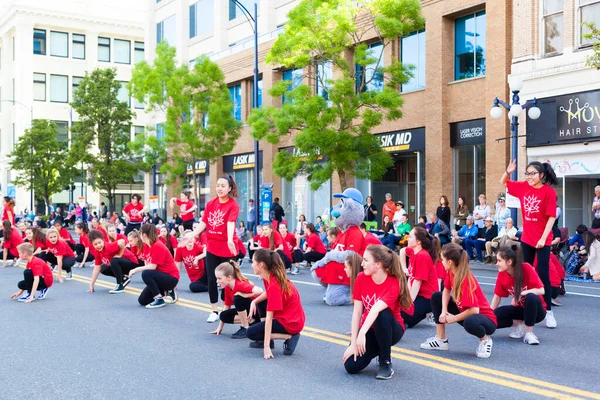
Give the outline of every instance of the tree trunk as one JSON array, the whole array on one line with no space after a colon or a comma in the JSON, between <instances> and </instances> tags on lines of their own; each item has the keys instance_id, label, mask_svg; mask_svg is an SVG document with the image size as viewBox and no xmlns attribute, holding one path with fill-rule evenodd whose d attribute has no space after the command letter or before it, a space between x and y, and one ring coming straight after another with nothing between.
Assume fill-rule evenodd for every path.
<instances>
[{"instance_id":1,"label":"tree trunk","mask_svg":"<svg viewBox=\"0 0 600 400\"><path fill-rule=\"evenodd\" d=\"M45 209L45 215L49 215L49 203L50 205L49 199L48 197L44 197ZM35 206L34 204L34 208L35 210ZM35 215L35 212L34 213Z\"/></svg>"},{"instance_id":2,"label":"tree trunk","mask_svg":"<svg viewBox=\"0 0 600 400\"><path fill-rule=\"evenodd\" d=\"M355 186L354 178L351 174L344 170L338 170L338 175L340 182L342 191Z\"/></svg>"},{"instance_id":3,"label":"tree trunk","mask_svg":"<svg viewBox=\"0 0 600 400\"><path fill-rule=\"evenodd\" d=\"M195 165L194 167L194 171L192 175L193 182L194 188L194 196L195 203L199 208L198 204L200 193L200 189L198 183L198 177L195 171ZM199 216L199 212L198 210L198 214Z\"/></svg>"},{"instance_id":4,"label":"tree trunk","mask_svg":"<svg viewBox=\"0 0 600 400\"><path fill-rule=\"evenodd\" d=\"M115 193L114 188L113 190L109 190L107 193L107 195L109 203L107 208L111 213L112 214L115 210L115 206L114 201L115 197Z\"/></svg>"}]
</instances>

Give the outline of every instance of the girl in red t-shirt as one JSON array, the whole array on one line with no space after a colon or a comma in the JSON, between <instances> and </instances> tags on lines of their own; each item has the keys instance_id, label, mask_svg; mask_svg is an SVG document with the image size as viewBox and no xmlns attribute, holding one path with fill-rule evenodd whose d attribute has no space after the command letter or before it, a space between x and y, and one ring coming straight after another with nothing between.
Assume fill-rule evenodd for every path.
<instances>
[{"instance_id":1,"label":"girl in red t-shirt","mask_svg":"<svg viewBox=\"0 0 600 400\"><path fill-rule=\"evenodd\" d=\"M303 260L309 262L315 262L320 260L326 255L327 251L313 223L307 223L305 229L306 235L304 252L303 256Z\"/></svg>"},{"instance_id":2,"label":"girl in red t-shirt","mask_svg":"<svg viewBox=\"0 0 600 400\"><path fill-rule=\"evenodd\" d=\"M299 248L297 238L293 233L289 232L286 224L281 221L278 225L278 230L284 242L284 246L287 250L291 257L290 260L292 264L291 274L296 275L299 273L299 267L295 264L303 261L303 251Z\"/></svg>"},{"instance_id":3,"label":"girl in red t-shirt","mask_svg":"<svg viewBox=\"0 0 600 400\"><path fill-rule=\"evenodd\" d=\"M176 199L174 196L170 201L171 210L173 211L175 205L179 206L180 210L180 217L183 222L183 230L192 230L194 221L194 211L197 210L197 206L193 200L191 200L191 191L185 190L180 193L180 198Z\"/></svg>"},{"instance_id":4,"label":"girl in red t-shirt","mask_svg":"<svg viewBox=\"0 0 600 400\"><path fill-rule=\"evenodd\" d=\"M94 261L94 256L90 252L91 245L88 238L89 230L87 223L80 222L75 225L75 232L79 237L79 244L75 244L75 251L77 255L76 260L79 264L78 268L83 268L86 262Z\"/></svg>"},{"instance_id":5,"label":"girl in red t-shirt","mask_svg":"<svg viewBox=\"0 0 600 400\"><path fill-rule=\"evenodd\" d=\"M57 231L59 234L59 240L64 241L74 252L76 243L75 241L67 229L63 227L62 219L57 219L54 223L54 227Z\"/></svg>"},{"instance_id":6,"label":"girl in red t-shirt","mask_svg":"<svg viewBox=\"0 0 600 400\"><path fill-rule=\"evenodd\" d=\"M205 272L204 258L206 257L206 253L205 246L196 241L190 232L186 233L179 243L175 257L175 262L179 262L180 268L181 270L181 264L183 264L191 281L189 287L190 291L194 293L207 292L208 290L207 274Z\"/></svg>"},{"instance_id":7,"label":"girl in red t-shirt","mask_svg":"<svg viewBox=\"0 0 600 400\"><path fill-rule=\"evenodd\" d=\"M409 257L407 273L408 278L410 295L414 303L414 311L413 315L403 314L404 321L409 328L414 326L424 319L432 311L430 299L433 293L439 290L439 284L437 278L437 274L433 260L434 246L434 241L439 239L430 236L428 232L420 226L416 226L410 232L406 250L402 253L404 257Z\"/></svg>"},{"instance_id":8,"label":"girl in red t-shirt","mask_svg":"<svg viewBox=\"0 0 600 400\"><path fill-rule=\"evenodd\" d=\"M261 320L266 319L249 327L247 331L247 337L253 341L249 346L253 348L263 348L264 359L274 358L271 350L274 346L273 340L284 340L284 355L293 355L305 323L305 314L301 302L299 292L293 284L286 276L285 267L278 252L262 248L255 252L252 263L253 272L263 279L265 291L251 302L248 317L252 318L256 313L258 305L266 300L266 315L260 315Z\"/></svg>"},{"instance_id":9,"label":"girl in red t-shirt","mask_svg":"<svg viewBox=\"0 0 600 400\"><path fill-rule=\"evenodd\" d=\"M497 278L491 307L495 312L498 322L498 328L512 327L509 337L517 339L523 338L524 343L531 345L538 345L539 341L533 332L533 326L537 323L543 321L546 316L545 305L542 297L544 293L544 286L534 269L531 265L522 261L521 251L517 245L502 247L497 251L497 265L499 273ZM511 297L511 305L499 306L501 298Z\"/></svg>"},{"instance_id":10,"label":"girl in red t-shirt","mask_svg":"<svg viewBox=\"0 0 600 400\"><path fill-rule=\"evenodd\" d=\"M493 342L491 336L495 331L497 327L496 317L487 300L478 282L469 267L469 258L466 251L459 245L455 243L447 243L442 250L442 261L448 274L444 282L444 291L432 293L431 303L436 325L436 336L430 338L419 346L423 350L449 350L448 341L446 334L446 324L451 324L457 322L470 334L476 336L480 341L475 355L480 358L490 358Z\"/></svg>"},{"instance_id":11,"label":"girl in red t-shirt","mask_svg":"<svg viewBox=\"0 0 600 400\"><path fill-rule=\"evenodd\" d=\"M516 160L513 160L508 166L501 179L501 183L506 185L507 191L513 196L517 197L520 201L523 219L523 233L521 237L521 245L523 257L523 261L532 265L537 254L538 260L538 274L544 284L544 297L547 312L546 321L546 327L555 328L557 324L551 308L551 297L552 291L549 273L551 245L553 237L552 228L556 218L556 193L551 186L557 184L557 178L552 168L548 163L530 162L526 168L526 181L510 181L510 174L516 170Z\"/></svg>"},{"instance_id":12,"label":"girl in red t-shirt","mask_svg":"<svg viewBox=\"0 0 600 400\"><path fill-rule=\"evenodd\" d=\"M143 219L144 213L148 211L148 208L141 203L141 196L138 194L133 194L131 198L131 202L126 205L122 211L122 215L127 221L127 225L125 231L125 235L128 235L131 231L140 229Z\"/></svg>"},{"instance_id":13,"label":"girl in red t-shirt","mask_svg":"<svg viewBox=\"0 0 600 400\"><path fill-rule=\"evenodd\" d=\"M39 256L46 247L45 243L46 241L46 236L43 232L41 228L37 227L28 227L25 232L26 236L24 242L31 243L34 248L34 255Z\"/></svg>"},{"instance_id":14,"label":"girl in red t-shirt","mask_svg":"<svg viewBox=\"0 0 600 400\"><path fill-rule=\"evenodd\" d=\"M3 243L3 267L7 267L7 260L13 260L12 266L16 266L19 262L17 246L24 242L21 234L19 230L13 227L9 220L2 221L4 242Z\"/></svg>"},{"instance_id":15,"label":"girl in red t-shirt","mask_svg":"<svg viewBox=\"0 0 600 400\"><path fill-rule=\"evenodd\" d=\"M45 261L56 267L57 280L63 284L62 272L63 268L67 274L66 280L72 280L72 273L71 269L76 262L75 255L74 253L65 241L59 239L59 233L54 227L47 230L46 239L46 249L41 258Z\"/></svg>"},{"instance_id":16,"label":"girl in red t-shirt","mask_svg":"<svg viewBox=\"0 0 600 400\"><path fill-rule=\"evenodd\" d=\"M363 259L358 253L352 253L346 257L344 264L344 269L347 275L350 279L350 291L351 297L353 292L354 283L359 273L363 271L362 263Z\"/></svg>"},{"instance_id":17,"label":"girl in red t-shirt","mask_svg":"<svg viewBox=\"0 0 600 400\"><path fill-rule=\"evenodd\" d=\"M376 379L390 379L394 373L391 362L391 347L400 341L405 331L404 322L400 310L410 310L413 304L408 288L407 278L400 265L398 256L390 249L382 245L371 245L365 250L362 265L364 269L355 279L352 294L354 305L351 327L351 343L344 353L343 361L346 371L351 374L355 374L366 368L375 357L379 357L379 370Z\"/></svg>"},{"instance_id":18,"label":"girl in red t-shirt","mask_svg":"<svg viewBox=\"0 0 600 400\"><path fill-rule=\"evenodd\" d=\"M11 224L11 226L14 226L15 222L14 214L15 202L12 198L6 196L2 199L4 200L3 205L3 212L2 221L8 220Z\"/></svg>"},{"instance_id":19,"label":"girl in red t-shirt","mask_svg":"<svg viewBox=\"0 0 600 400\"><path fill-rule=\"evenodd\" d=\"M138 266L143 266L147 260L149 253L149 246L142 241L139 231L135 230L130 232L127 237L128 241L128 245L132 253L137 257L138 261Z\"/></svg>"},{"instance_id":20,"label":"girl in red t-shirt","mask_svg":"<svg viewBox=\"0 0 600 400\"><path fill-rule=\"evenodd\" d=\"M162 227L160 230L159 235L159 239L169 250L174 257L178 246L178 243L177 238L171 235L166 227Z\"/></svg>"},{"instance_id":21,"label":"girl in red t-shirt","mask_svg":"<svg viewBox=\"0 0 600 400\"><path fill-rule=\"evenodd\" d=\"M291 254L289 249L286 243L279 232L275 231L272 224L268 223L263 224L263 232L260 241L261 247L267 249L272 250L277 252L281 258L285 266L286 270L291 270L292 265L291 262Z\"/></svg>"},{"instance_id":22,"label":"girl in red t-shirt","mask_svg":"<svg viewBox=\"0 0 600 400\"><path fill-rule=\"evenodd\" d=\"M180 272L176 265L172 256L164 244L159 240L155 226L151 224L146 224L141 227L141 237L144 243L150 247L149 254L145 265L132 269L129 273L130 279L136 272L142 272L142 279L146 285L138 299L139 304L144 306L149 309L160 308L166 305L163 294L170 297L170 302L174 304L178 300L176 288L180 278Z\"/></svg>"},{"instance_id":23,"label":"girl in red t-shirt","mask_svg":"<svg viewBox=\"0 0 600 400\"><path fill-rule=\"evenodd\" d=\"M248 313L252 300L257 298L263 291L260 287L256 286L244 277L235 261L219 264L216 270L216 275L217 281L223 290L224 300L224 309L220 315L220 322L218 328L210 333L220 335L225 324L242 324L238 331L230 336L234 339L243 339L247 338L247 330L249 327L249 322Z\"/></svg>"},{"instance_id":24,"label":"girl in red t-shirt","mask_svg":"<svg viewBox=\"0 0 600 400\"><path fill-rule=\"evenodd\" d=\"M262 235L262 225L258 225L257 227L256 225L256 234L253 238L248 244L248 252L250 260L252 260L254 252L260 248L260 238Z\"/></svg>"},{"instance_id":25,"label":"girl in red t-shirt","mask_svg":"<svg viewBox=\"0 0 600 400\"><path fill-rule=\"evenodd\" d=\"M98 230L102 232L104 237L105 242L106 241L109 241L108 235L106 230L100 223L98 219L99 218L93 218L91 222L92 229Z\"/></svg>"},{"instance_id":26,"label":"girl in red t-shirt","mask_svg":"<svg viewBox=\"0 0 600 400\"><path fill-rule=\"evenodd\" d=\"M125 235L117 232L117 227L113 224L108 224L106 229L108 237L108 242L114 242L120 240L124 240L125 243L128 243L127 236Z\"/></svg>"}]
</instances>

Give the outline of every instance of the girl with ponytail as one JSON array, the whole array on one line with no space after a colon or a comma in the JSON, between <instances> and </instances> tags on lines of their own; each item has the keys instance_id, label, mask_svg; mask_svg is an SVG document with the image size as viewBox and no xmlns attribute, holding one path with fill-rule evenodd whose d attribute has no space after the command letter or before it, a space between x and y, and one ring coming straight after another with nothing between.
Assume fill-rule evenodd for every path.
<instances>
[{"instance_id":1,"label":"girl with ponytail","mask_svg":"<svg viewBox=\"0 0 600 400\"><path fill-rule=\"evenodd\" d=\"M447 272L447 277L444 281L444 290L433 294L431 298L431 305L436 325L436 336L430 338L420 345L420 349L431 350L449 350L448 340L446 336L446 324L459 323L470 334L475 336L480 340L476 353L477 358L490 358L493 342L491 336L495 331L497 326L496 317L487 300L478 282L469 267L469 258L465 250L459 245L455 243L449 243L442 248L442 261Z\"/></svg>"},{"instance_id":2,"label":"girl with ponytail","mask_svg":"<svg viewBox=\"0 0 600 400\"><path fill-rule=\"evenodd\" d=\"M252 264L253 271L263 279L265 291L251 302L247 318L251 318L257 313L257 306L266 301L266 314L264 320L249 327L247 331L247 337L252 340L249 347L256 348L263 348L264 359L274 358L271 350L274 346L273 340L284 340L283 355L293 355L305 323L305 314L300 299L299 292L287 277L283 261L276 251L261 248L254 253Z\"/></svg>"},{"instance_id":3,"label":"girl with ponytail","mask_svg":"<svg viewBox=\"0 0 600 400\"><path fill-rule=\"evenodd\" d=\"M499 273L496 282L491 308L495 310L495 314L498 320L498 328L512 327L509 337L516 339L523 339L524 343L531 345L538 345L539 341L533 332L533 326L537 323L543 321L546 316L544 296L544 286L534 269L530 264L523 262L520 248L516 245L508 247L501 247L497 252L497 265ZM511 305L499 306L501 298L512 297Z\"/></svg>"},{"instance_id":4,"label":"girl with ponytail","mask_svg":"<svg viewBox=\"0 0 600 400\"><path fill-rule=\"evenodd\" d=\"M4 220L10 221L11 226L14 226L15 222L15 213L14 215L15 201L11 198L7 196L6 195L3 199L3 212L2 221L6 221Z\"/></svg>"},{"instance_id":5,"label":"girl with ponytail","mask_svg":"<svg viewBox=\"0 0 600 400\"><path fill-rule=\"evenodd\" d=\"M557 178L552 168L548 163L532 162L527 166L525 174L526 181L510 181L510 174L516 170L516 160L513 160L508 166L501 179L501 184L506 185L507 191L520 200L523 219L523 233L521 239L521 247L524 261L532 265L537 255L539 277L544 285L544 298L547 312L546 317L546 327L555 328L557 324L551 308L551 300L552 288L550 280L550 255L553 236L552 228L556 219L556 193L551 186L557 184Z\"/></svg>"},{"instance_id":6,"label":"girl with ponytail","mask_svg":"<svg viewBox=\"0 0 600 400\"><path fill-rule=\"evenodd\" d=\"M365 251L362 265L364 269L356 277L352 290L354 302L354 307L352 319L351 344L346 350L343 357L344 367L348 373L355 374L366 368L375 357L379 357L379 370L376 379L390 379L394 373L391 363L391 347L400 341L405 331L405 324L401 310L411 311L413 305L408 286L407 278L401 267L399 257L390 249L382 245L371 245Z\"/></svg>"},{"instance_id":7,"label":"girl with ponytail","mask_svg":"<svg viewBox=\"0 0 600 400\"><path fill-rule=\"evenodd\" d=\"M224 309L220 314L220 322L218 328L210 333L220 335L225 323L230 324L239 323L241 326L238 331L232 334L231 338L236 339L243 339L247 338L247 330L249 326L248 313L252 300L256 299L263 291L260 287L256 286L252 283L242 274L238 265L235 261L230 261L221 264L216 268L215 273L217 282L223 290Z\"/></svg>"}]
</instances>

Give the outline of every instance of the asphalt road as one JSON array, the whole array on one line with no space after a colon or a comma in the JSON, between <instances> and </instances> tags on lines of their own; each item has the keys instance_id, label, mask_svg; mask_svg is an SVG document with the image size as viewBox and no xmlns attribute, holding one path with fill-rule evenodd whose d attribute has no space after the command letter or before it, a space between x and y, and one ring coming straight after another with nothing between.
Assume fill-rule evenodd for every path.
<instances>
[{"instance_id":1,"label":"asphalt road","mask_svg":"<svg viewBox=\"0 0 600 400\"><path fill-rule=\"evenodd\" d=\"M311 282L308 270L292 278L299 289L307 317L306 326L294 356L283 356L281 342L277 342L273 360L262 360L262 351L248 348L249 341L228 338L238 327L226 325L223 336L208 335L217 325L206 323L208 294L190 294L184 272L179 286L180 302L157 310L148 310L138 305L136 295L143 286L140 275L135 276L126 293L112 296L107 292L115 283L102 276L94 294L87 293L90 268L75 270L75 279L63 284L55 283L45 300L24 304L9 299L22 275L21 267L0 268L0 311L3 321L0 328L2 362L0 366L0 399L27 398L52 399L161 399L170 398L227 399L305 399L426 398L462 399L471 398L600 398L600 382L595 377L600 351L594 339L600 325L596 317L600 303L600 284L567 284L567 296L559 298L565 305L554 310L559 327L551 331L542 323L534 329L541 342L540 346L529 346L508 337L508 329L494 333L494 348L490 359L482 360L474 356L478 341L458 326L449 327L450 351L433 353L420 350L418 344L434 334L434 328L422 323L407 332L393 352L394 377L389 381L375 381L377 367L374 361L362 374L350 376L344 371L341 360L350 327L351 307L329 307L322 302L322 288ZM475 272L487 296L491 300L495 271L474 265ZM257 283L247 260L241 270Z\"/></svg>"}]
</instances>

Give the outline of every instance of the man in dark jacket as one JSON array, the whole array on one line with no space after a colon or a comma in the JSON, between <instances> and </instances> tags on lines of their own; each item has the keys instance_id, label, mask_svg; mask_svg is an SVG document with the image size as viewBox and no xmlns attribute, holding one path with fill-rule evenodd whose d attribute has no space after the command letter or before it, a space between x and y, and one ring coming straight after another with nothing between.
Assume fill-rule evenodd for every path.
<instances>
[{"instance_id":1,"label":"man in dark jacket","mask_svg":"<svg viewBox=\"0 0 600 400\"><path fill-rule=\"evenodd\" d=\"M483 251L485 248L485 243L491 241L498 236L498 232L497 227L493 222L493 218L489 216L484 220L484 227L479 229L478 233L477 238L472 238L465 241L465 246L470 259L475 261L475 257L473 253L473 248L475 248L477 252L477 259L479 262L483 262Z\"/></svg>"},{"instance_id":2,"label":"man in dark jacket","mask_svg":"<svg viewBox=\"0 0 600 400\"><path fill-rule=\"evenodd\" d=\"M279 198L275 197L271 206L270 211L270 217L271 221L277 221L277 226L281 221L282 223L283 218L285 215L284 209L282 207L279 203Z\"/></svg>"},{"instance_id":3,"label":"man in dark jacket","mask_svg":"<svg viewBox=\"0 0 600 400\"><path fill-rule=\"evenodd\" d=\"M442 246L450 242L451 240L451 234L450 230L448 226L444 221L440 219L433 213L429 213L428 216L431 223L431 227L429 231L431 235L436 237L439 239Z\"/></svg>"}]
</instances>

